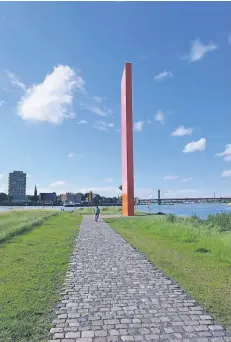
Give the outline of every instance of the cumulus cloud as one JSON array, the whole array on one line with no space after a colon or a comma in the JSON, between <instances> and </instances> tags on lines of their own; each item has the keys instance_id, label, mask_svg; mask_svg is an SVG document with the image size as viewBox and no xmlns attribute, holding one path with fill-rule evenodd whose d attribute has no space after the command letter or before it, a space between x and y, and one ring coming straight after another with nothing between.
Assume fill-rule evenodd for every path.
<instances>
[{"instance_id":1,"label":"cumulus cloud","mask_svg":"<svg viewBox=\"0 0 231 342\"><path fill-rule=\"evenodd\" d=\"M195 62L200 60L208 53L214 51L218 48L218 45L212 42L208 43L207 45L202 43L199 39L192 41L191 46L190 52L188 56L182 58L190 60L188 61L191 62Z\"/></svg>"},{"instance_id":2,"label":"cumulus cloud","mask_svg":"<svg viewBox=\"0 0 231 342\"><path fill-rule=\"evenodd\" d=\"M26 90L26 86L23 82L22 83L16 75L9 71L6 71L6 73L12 85L19 88L24 91Z\"/></svg>"},{"instance_id":3,"label":"cumulus cloud","mask_svg":"<svg viewBox=\"0 0 231 342\"><path fill-rule=\"evenodd\" d=\"M161 81L167 78L171 78L173 77L173 73L168 71L164 71L154 76L154 79L158 81Z\"/></svg>"},{"instance_id":4,"label":"cumulus cloud","mask_svg":"<svg viewBox=\"0 0 231 342\"><path fill-rule=\"evenodd\" d=\"M199 151L204 151L206 147L206 140L205 138L201 138L201 139L197 141L193 141L185 145L183 152L185 153L189 153Z\"/></svg>"},{"instance_id":5,"label":"cumulus cloud","mask_svg":"<svg viewBox=\"0 0 231 342\"><path fill-rule=\"evenodd\" d=\"M72 153L68 153L68 158L73 158L74 156L75 155L71 152Z\"/></svg>"},{"instance_id":6,"label":"cumulus cloud","mask_svg":"<svg viewBox=\"0 0 231 342\"><path fill-rule=\"evenodd\" d=\"M133 127L134 131L141 132L143 129L144 125L144 121L139 121L135 123L134 123Z\"/></svg>"},{"instance_id":7,"label":"cumulus cloud","mask_svg":"<svg viewBox=\"0 0 231 342\"><path fill-rule=\"evenodd\" d=\"M231 169L229 170L224 170L221 175L223 177L231 177Z\"/></svg>"},{"instance_id":8,"label":"cumulus cloud","mask_svg":"<svg viewBox=\"0 0 231 342\"><path fill-rule=\"evenodd\" d=\"M171 136L180 136L191 135L193 131L193 129L191 128L185 128L184 126L180 126L173 132L172 132Z\"/></svg>"},{"instance_id":9,"label":"cumulus cloud","mask_svg":"<svg viewBox=\"0 0 231 342\"><path fill-rule=\"evenodd\" d=\"M60 180L58 181L56 181L50 184L49 187L56 188L56 187L65 186L66 185L66 181Z\"/></svg>"},{"instance_id":10,"label":"cumulus cloud","mask_svg":"<svg viewBox=\"0 0 231 342\"><path fill-rule=\"evenodd\" d=\"M0 107L4 105L5 103L6 102L2 100L1 102L0 100Z\"/></svg>"},{"instance_id":11,"label":"cumulus cloud","mask_svg":"<svg viewBox=\"0 0 231 342\"><path fill-rule=\"evenodd\" d=\"M81 120L77 122L78 125L85 124L87 124L87 121L85 120Z\"/></svg>"},{"instance_id":12,"label":"cumulus cloud","mask_svg":"<svg viewBox=\"0 0 231 342\"><path fill-rule=\"evenodd\" d=\"M42 83L33 86L27 89L24 95L18 103L17 114L24 120L47 122L54 124L61 124L66 119L71 119L75 117L71 110L73 99L74 90L78 90L83 94L85 91L85 83L81 76L77 76L74 70L68 66L63 65L59 65L49 74L47 75Z\"/></svg>"},{"instance_id":13,"label":"cumulus cloud","mask_svg":"<svg viewBox=\"0 0 231 342\"><path fill-rule=\"evenodd\" d=\"M159 109L155 116L155 119L156 121L162 123L160 124L164 124L164 113L160 110Z\"/></svg>"},{"instance_id":14,"label":"cumulus cloud","mask_svg":"<svg viewBox=\"0 0 231 342\"><path fill-rule=\"evenodd\" d=\"M227 144L225 147L225 150L224 151L220 153L216 153L216 156L220 157L224 157L224 160L227 161L231 161L231 144Z\"/></svg>"}]
</instances>

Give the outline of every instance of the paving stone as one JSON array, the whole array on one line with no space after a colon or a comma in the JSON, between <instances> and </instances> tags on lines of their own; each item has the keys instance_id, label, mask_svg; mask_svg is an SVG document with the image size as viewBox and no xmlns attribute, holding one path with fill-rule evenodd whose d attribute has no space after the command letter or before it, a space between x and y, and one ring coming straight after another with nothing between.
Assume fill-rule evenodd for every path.
<instances>
[{"instance_id":1,"label":"paving stone","mask_svg":"<svg viewBox=\"0 0 231 342\"><path fill-rule=\"evenodd\" d=\"M134 337L132 336L121 336L122 341L134 341Z\"/></svg>"},{"instance_id":2,"label":"paving stone","mask_svg":"<svg viewBox=\"0 0 231 342\"><path fill-rule=\"evenodd\" d=\"M57 306L56 314L50 333L52 342L113 342L130 341L145 342L149 341L176 342L182 341L197 342L231 342L231 336L205 312L193 299L186 295L180 287L168 278L140 253L130 245L101 219L97 222L90 216L85 216L82 223L75 248L71 257L66 277L61 293L61 300Z\"/></svg>"},{"instance_id":3,"label":"paving stone","mask_svg":"<svg viewBox=\"0 0 231 342\"><path fill-rule=\"evenodd\" d=\"M107 336L107 331L103 330L99 330L95 331L95 336L99 337L103 337Z\"/></svg>"},{"instance_id":4,"label":"paving stone","mask_svg":"<svg viewBox=\"0 0 231 342\"><path fill-rule=\"evenodd\" d=\"M93 331L84 331L81 333L81 337L86 338L86 337L93 338L95 336L95 332Z\"/></svg>"},{"instance_id":5,"label":"paving stone","mask_svg":"<svg viewBox=\"0 0 231 342\"><path fill-rule=\"evenodd\" d=\"M209 329L213 331L223 330L223 328L219 325L209 325Z\"/></svg>"}]
</instances>

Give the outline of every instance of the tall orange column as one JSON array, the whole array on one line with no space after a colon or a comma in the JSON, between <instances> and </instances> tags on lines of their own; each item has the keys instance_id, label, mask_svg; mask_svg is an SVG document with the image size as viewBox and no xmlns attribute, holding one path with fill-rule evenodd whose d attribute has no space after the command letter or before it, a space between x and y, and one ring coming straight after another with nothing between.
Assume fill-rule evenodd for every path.
<instances>
[{"instance_id":1,"label":"tall orange column","mask_svg":"<svg viewBox=\"0 0 231 342\"><path fill-rule=\"evenodd\" d=\"M122 148L122 190L123 194L122 196L122 200L123 216L134 216L134 176L133 153L133 130L132 107L132 67L131 63L126 63L124 69L122 77L121 88L121 126Z\"/></svg>"}]
</instances>

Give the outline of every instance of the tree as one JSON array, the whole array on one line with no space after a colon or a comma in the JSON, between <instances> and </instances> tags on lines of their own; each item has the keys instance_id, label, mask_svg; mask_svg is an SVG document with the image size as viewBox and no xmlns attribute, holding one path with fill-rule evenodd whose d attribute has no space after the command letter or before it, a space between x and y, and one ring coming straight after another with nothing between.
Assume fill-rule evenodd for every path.
<instances>
[{"instance_id":1,"label":"tree","mask_svg":"<svg viewBox=\"0 0 231 342\"><path fill-rule=\"evenodd\" d=\"M0 194L0 202L3 203L8 201L8 195L2 192Z\"/></svg>"}]
</instances>

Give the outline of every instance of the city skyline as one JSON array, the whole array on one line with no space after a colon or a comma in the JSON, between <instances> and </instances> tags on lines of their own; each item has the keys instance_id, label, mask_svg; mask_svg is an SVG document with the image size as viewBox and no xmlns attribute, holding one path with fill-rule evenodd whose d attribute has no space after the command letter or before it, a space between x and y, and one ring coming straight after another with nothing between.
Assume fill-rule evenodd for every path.
<instances>
[{"instance_id":1,"label":"city skyline","mask_svg":"<svg viewBox=\"0 0 231 342\"><path fill-rule=\"evenodd\" d=\"M231 39L229 21L230 3L119 3L108 3L24 3L16 4L0 3L2 18L0 22L0 36L5 43L0 58L0 111L1 125L4 129L0 137L0 192L7 192L8 173L15 169L27 171L27 194L33 195L35 183L44 192L63 193L67 192L84 193L90 190L103 196L120 196L121 174L120 99L120 84L124 62L131 62L133 66L133 95L135 196L143 198L155 198L158 189L164 190L164 197L212 197L214 192L218 196L230 196L231 162L230 115L231 105L230 95L231 75L230 71ZM97 9L99 15L96 19L94 14ZM45 10L47 17L42 16Z\"/></svg>"},{"instance_id":2,"label":"city skyline","mask_svg":"<svg viewBox=\"0 0 231 342\"><path fill-rule=\"evenodd\" d=\"M82 194L83 195L88 194L86 193L92 192L92 189L81 188L81 190L75 191L72 190L68 191L61 192L53 191L49 188L44 190L43 188L40 190L37 185L36 183L34 186L33 195L32 192L28 193L26 185L25 186L25 196L30 196L34 195L39 197L39 195L44 194L55 194L58 196L74 195L74 196ZM150 196L150 192L149 192L147 197L141 197L139 198L150 199L157 199L159 195L158 194L159 190L161 198L167 198L165 199L172 198L198 198L197 196L193 196L193 194L191 195L185 196L183 191L181 196L177 196L177 193L176 193L172 191L161 190L159 189L152 189L152 193ZM93 192L93 195L99 195L102 197L107 197L112 198L117 197L122 195L122 190L121 192L120 186L119 188L114 190L117 192L117 195L113 195L109 196L103 195L100 193ZM198 197L218 198L223 197L223 198L227 197L230 198L230 195L218 195L217 197L215 192L213 192L212 195L210 194L207 196L200 196ZM14 170L8 174L8 179L10 179L10 176L15 173L22 173L27 176L29 176L23 171ZM8 191L0 191L0 193L7 193L10 198L12 194L9 193L10 183L8 180ZM155 190L158 193L154 194ZM140 196L134 196L138 198ZM35 194L36 191L36 195Z\"/></svg>"}]
</instances>

